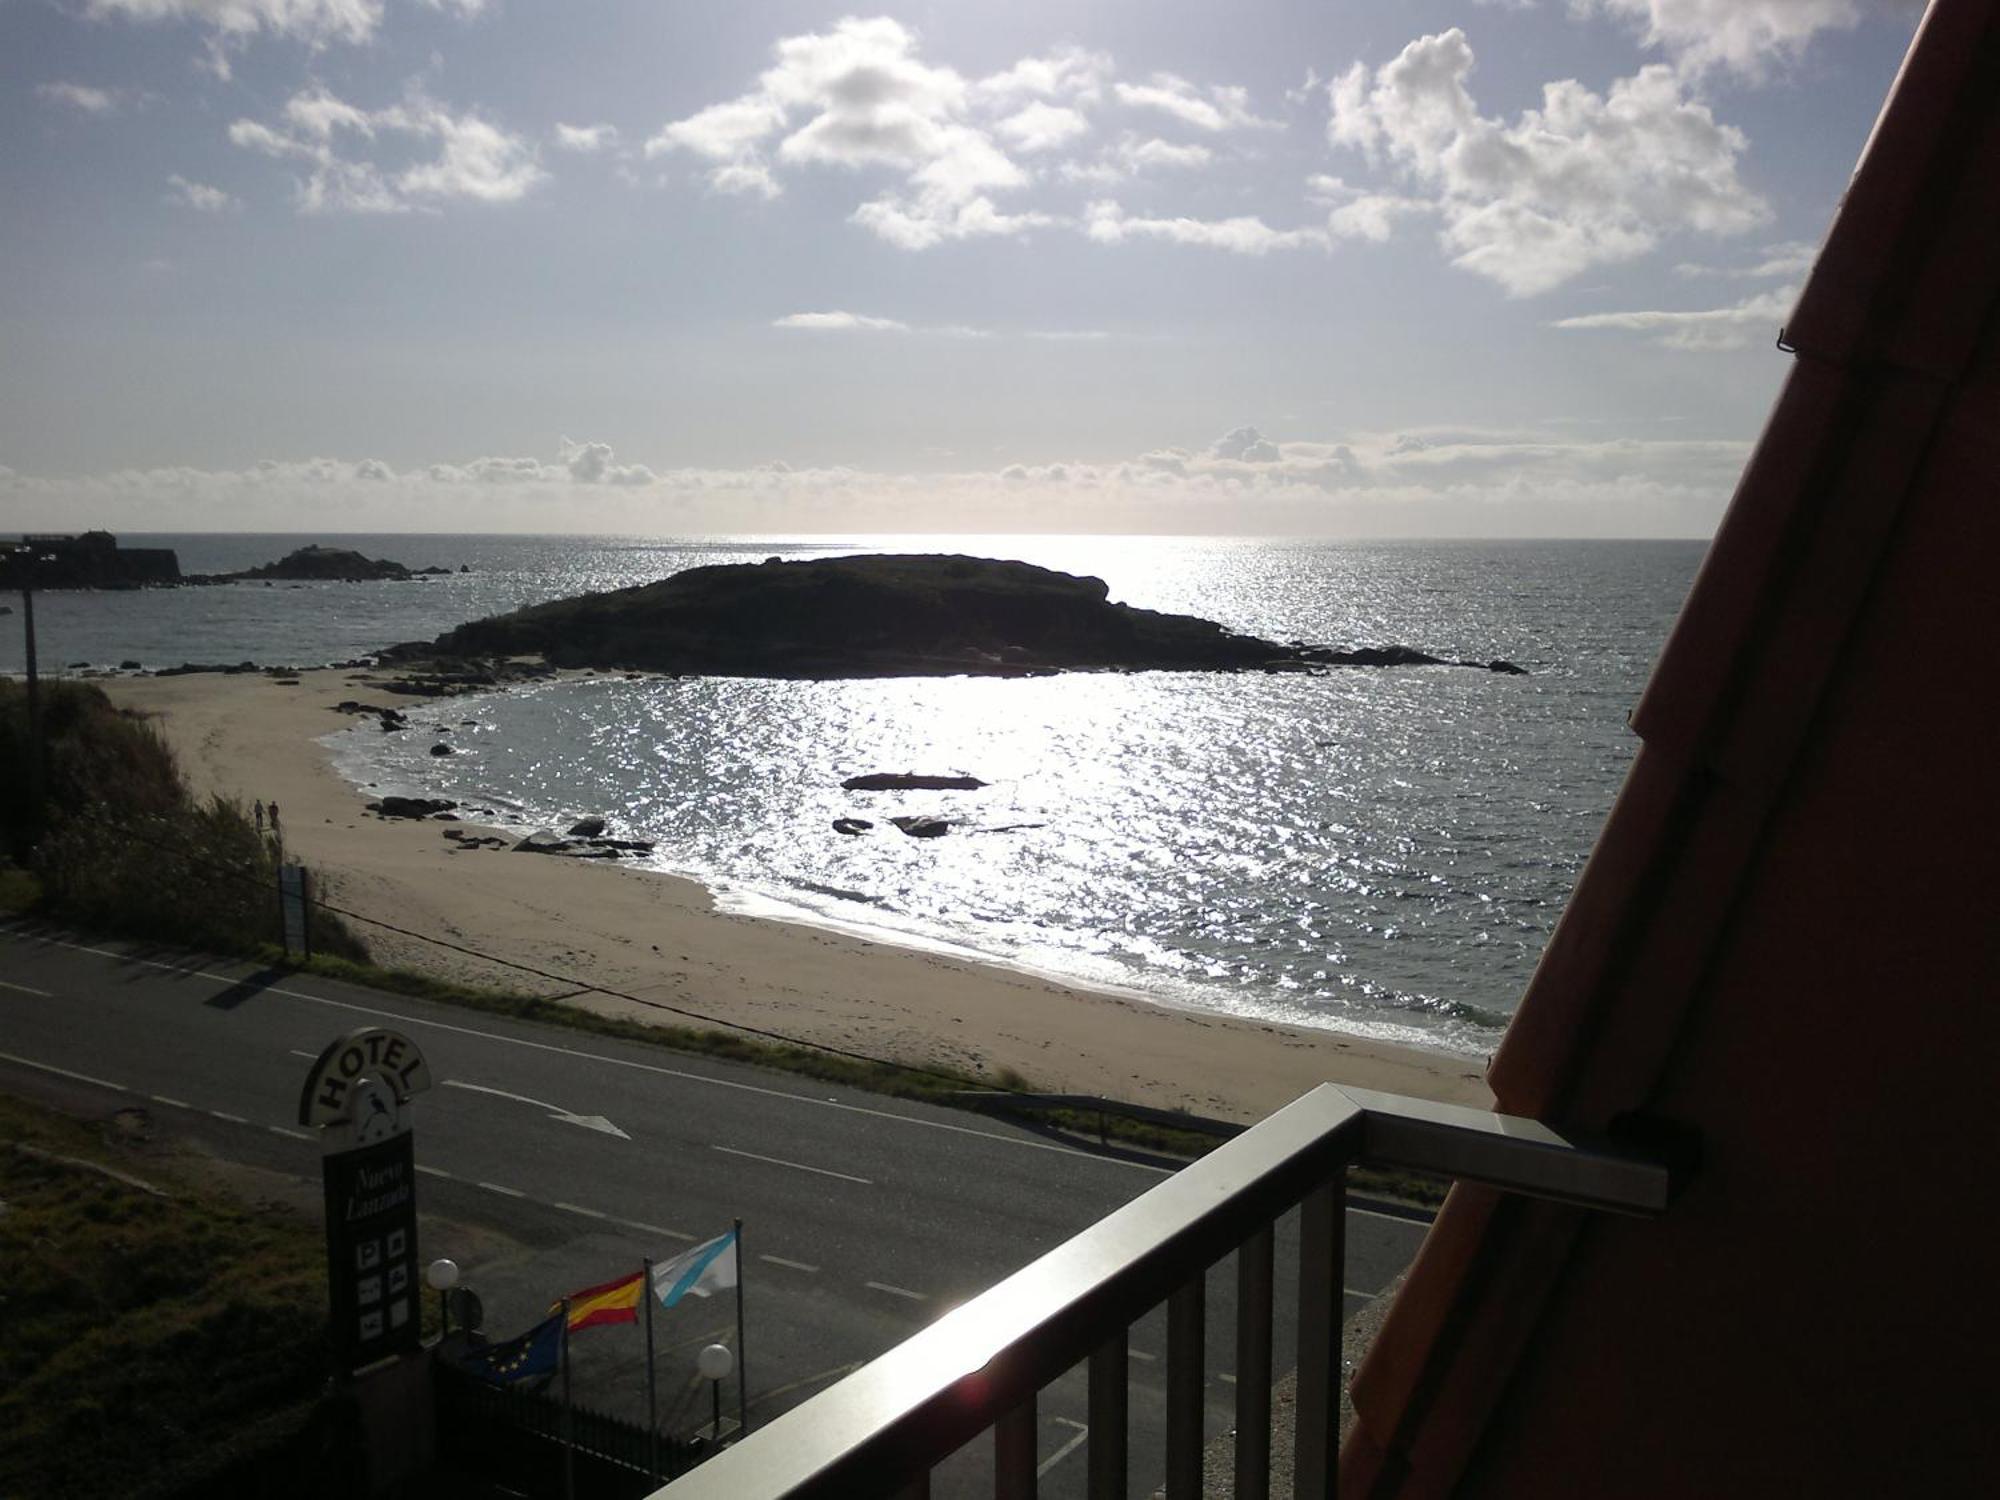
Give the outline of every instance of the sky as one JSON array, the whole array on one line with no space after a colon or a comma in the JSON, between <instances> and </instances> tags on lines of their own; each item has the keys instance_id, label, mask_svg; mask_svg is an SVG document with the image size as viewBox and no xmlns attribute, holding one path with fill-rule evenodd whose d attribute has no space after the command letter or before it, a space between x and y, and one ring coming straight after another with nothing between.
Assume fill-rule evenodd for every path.
<instances>
[{"instance_id":1,"label":"sky","mask_svg":"<svg viewBox=\"0 0 2000 1500\"><path fill-rule=\"evenodd\" d=\"M1773 345L1922 11L1913 0L979 0L831 5L785 0L0 0L0 530L610 533L1101 532L1335 537L1708 536L1791 361Z\"/></svg>"}]
</instances>

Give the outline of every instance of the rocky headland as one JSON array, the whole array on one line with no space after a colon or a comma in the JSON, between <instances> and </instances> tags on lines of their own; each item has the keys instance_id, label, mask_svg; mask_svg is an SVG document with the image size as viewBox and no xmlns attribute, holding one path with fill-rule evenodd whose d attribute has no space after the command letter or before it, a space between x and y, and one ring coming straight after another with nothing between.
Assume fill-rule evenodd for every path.
<instances>
[{"instance_id":1,"label":"rocky headland","mask_svg":"<svg viewBox=\"0 0 2000 1500\"><path fill-rule=\"evenodd\" d=\"M276 561L233 573L193 575L184 581L197 584L292 581L307 582L408 581L419 578L450 574L453 570L440 566L413 569L394 561L370 558L355 550L311 544L294 550Z\"/></svg>"},{"instance_id":2,"label":"rocky headland","mask_svg":"<svg viewBox=\"0 0 2000 1500\"><path fill-rule=\"evenodd\" d=\"M558 600L463 625L427 643L406 643L383 653L384 661L413 662L537 656L555 667L814 680L930 675L1026 676L1078 670L1306 671L1334 666L1455 665L1507 672L1522 670L1506 662L1453 661L1399 645L1350 651L1237 634L1209 620L1109 602L1106 583L1020 562L938 555L869 555L838 558L697 567L646 585Z\"/></svg>"}]
</instances>

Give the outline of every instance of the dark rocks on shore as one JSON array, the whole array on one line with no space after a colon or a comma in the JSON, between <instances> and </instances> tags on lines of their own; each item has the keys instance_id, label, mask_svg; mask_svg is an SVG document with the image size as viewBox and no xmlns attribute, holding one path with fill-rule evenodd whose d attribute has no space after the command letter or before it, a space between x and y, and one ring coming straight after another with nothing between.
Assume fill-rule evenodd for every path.
<instances>
[{"instance_id":1,"label":"dark rocks on shore","mask_svg":"<svg viewBox=\"0 0 2000 1500\"><path fill-rule=\"evenodd\" d=\"M858 836L872 829L874 825L870 820L846 817L833 819L832 828L839 834L850 836Z\"/></svg>"},{"instance_id":2,"label":"dark rocks on shore","mask_svg":"<svg viewBox=\"0 0 2000 1500\"><path fill-rule=\"evenodd\" d=\"M915 675L1028 676L1068 670L1298 670L1337 665L1453 664L1403 646L1348 653L1237 634L1211 621L1112 603L1105 583L1013 561L930 555L869 556L698 567L637 587L555 601L460 626L434 641L391 647L384 658L403 662L539 656L557 667L816 680Z\"/></svg>"},{"instance_id":3,"label":"dark rocks on shore","mask_svg":"<svg viewBox=\"0 0 2000 1500\"><path fill-rule=\"evenodd\" d=\"M614 859L623 854L649 853L655 846L652 841L615 839L606 837L569 838L545 829L536 831L514 845L514 851L582 859Z\"/></svg>"},{"instance_id":4,"label":"dark rocks on shore","mask_svg":"<svg viewBox=\"0 0 2000 1500\"><path fill-rule=\"evenodd\" d=\"M925 815L906 815L889 818L890 822L908 836L916 838L932 838L941 837L948 833L951 825L947 819Z\"/></svg>"},{"instance_id":5,"label":"dark rocks on shore","mask_svg":"<svg viewBox=\"0 0 2000 1500\"><path fill-rule=\"evenodd\" d=\"M605 818L593 815L580 819L567 830L569 837L591 838L602 837L607 827Z\"/></svg>"},{"instance_id":6,"label":"dark rocks on shore","mask_svg":"<svg viewBox=\"0 0 2000 1500\"><path fill-rule=\"evenodd\" d=\"M913 773L871 773L844 779L841 784L843 790L977 790L989 784L969 775L928 775Z\"/></svg>"},{"instance_id":7,"label":"dark rocks on shore","mask_svg":"<svg viewBox=\"0 0 2000 1500\"><path fill-rule=\"evenodd\" d=\"M366 804L368 810L376 812L386 818L426 819L436 814L454 812L459 805L451 800L397 796L391 795Z\"/></svg>"}]
</instances>

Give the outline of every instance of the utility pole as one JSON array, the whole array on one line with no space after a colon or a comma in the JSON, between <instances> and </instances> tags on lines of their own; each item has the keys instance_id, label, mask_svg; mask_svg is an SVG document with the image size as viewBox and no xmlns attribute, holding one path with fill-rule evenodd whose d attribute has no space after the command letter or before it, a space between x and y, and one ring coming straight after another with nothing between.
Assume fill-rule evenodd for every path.
<instances>
[{"instance_id":1,"label":"utility pole","mask_svg":"<svg viewBox=\"0 0 2000 1500\"><path fill-rule=\"evenodd\" d=\"M28 832L30 839L38 837L41 830L43 803L44 752L41 719L31 569L34 560L31 553L21 557L23 564L22 591L25 640L26 691L28 742L27 748Z\"/></svg>"}]
</instances>

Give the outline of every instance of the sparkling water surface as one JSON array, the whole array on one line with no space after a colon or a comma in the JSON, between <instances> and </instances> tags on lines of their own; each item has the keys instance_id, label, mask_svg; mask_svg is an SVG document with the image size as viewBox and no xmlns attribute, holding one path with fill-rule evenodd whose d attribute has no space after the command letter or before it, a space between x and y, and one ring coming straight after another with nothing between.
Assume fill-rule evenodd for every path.
<instances>
[{"instance_id":1,"label":"sparkling water surface","mask_svg":"<svg viewBox=\"0 0 2000 1500\"><path fill-rule=\"evenodd\" d=\"M337 762L353 781L490 808L496 823L561 827L586 812L607 815L618 834L657 840L656 867L701 878L731 903L965 951L1216 1010L1479 1052L1492 1048L1547 939L1636 747L1624 723L1704 549L1695 542L1378 543L1053 537L669 540L404 536L320 539L416 565L467 563L473 571L422 583L279 585L37 597L43 662L333 661L536 600L645 581L697 563L896 549L1008 556L1104 578L1118 601L1209 616L1242 631L1346 646L1399 642L1450 657L1513 659L1526 678L1457 668L1351 669L1326 674L1097 673L1014 680L954 678L822 683L601 677L439 702L399 699L414 727L400 736L365 725L332 736ZM185 571L223 571L273 559L305 537L126 538L179 548ZM966 772L992 784L979 792L843 792L840 780L867 771ZM946 838L909 839L886 822L905 812L951 818ZM19 668L19 634L0 626L0 667ZM871 818L876 828L855 838L833 832L835 817Z\"/></svg>"}]
</instances>

